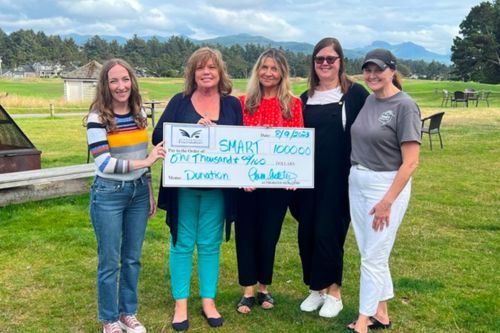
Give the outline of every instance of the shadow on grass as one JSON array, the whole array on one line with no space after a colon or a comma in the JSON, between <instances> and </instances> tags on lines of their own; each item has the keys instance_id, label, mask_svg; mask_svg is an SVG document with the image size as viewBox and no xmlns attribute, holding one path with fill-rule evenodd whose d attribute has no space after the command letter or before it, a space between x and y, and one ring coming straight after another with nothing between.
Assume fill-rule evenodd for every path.
<instances>
[{"instance_id":1,"label":"shadow on grass","mask_svg":"<svg viewBox=\"0 0 500 333\"><path fill-rule=\"evenodd\" d=\"M500 225L496 224L465 224L467 225L462 225L457 227L457 228L465 230L471 230L490 231L499 231L500 229Z\"/></svg>"},{"instance_id":2,"label":"shadow on grass","mask_svg":"<svg viewBox=\"0 0 500 333\"><path fill-rule=\"evenodd\" d=\"M446 286L437 279L433 280L428 280L408 278L400 278L395 280L394 284L396 289L400 290L402 292L406 291L410 291L420 293L425 293L434 292L442 289Z\"/></svg>"}]
</instances>

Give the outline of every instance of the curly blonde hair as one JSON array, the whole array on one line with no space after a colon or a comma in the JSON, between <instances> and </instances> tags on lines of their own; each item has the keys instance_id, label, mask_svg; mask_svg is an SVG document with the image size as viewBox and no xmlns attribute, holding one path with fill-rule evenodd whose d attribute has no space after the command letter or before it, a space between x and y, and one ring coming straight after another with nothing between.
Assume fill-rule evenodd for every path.
<instances>
[{"instance_id":1,"label":"curly blonde hair","mask_svg":"<svg viewBox=\"0 0 500 333\"><path fill-rule=\"evenodd\" d=\"M130 96L128 100L128 104L132 114L135 124L140 128L147 128L147 120L142 111L142 99L139 90L137 78L133 69L124 59L115 58L106 62L103 66L100 72L97 84L96 93L95 97L89 108L89 112L97 112L101 121L106 128L107 131L112 131L116 130L116 124L112 107L113 99L109 86L108 79L108 73L114 66L119 65L125 68L128 72L131 82L131 89ZM84 119L84 124L86 125L88 117L88 114Z\"/></svg>"},{"instance_id":2,"label":"curly blonde hair","mask_svg":"<svg viewBox=\"0 0 500 333\"><path fill-rule=\"evenodd\" d=\"M207 47L203 47L198 49L190 56L185 67L184 74L185 82L184 95L190 95L198 88L195 79L195 75L196 69L199 64L203 66L210 60L212 60L218 70L220 79L218 85L218 90L221 95L229 95L232 91L232 83L227 72L226 66L222 58L222 54L218 50Z\"/></svg>"}]
</instances>

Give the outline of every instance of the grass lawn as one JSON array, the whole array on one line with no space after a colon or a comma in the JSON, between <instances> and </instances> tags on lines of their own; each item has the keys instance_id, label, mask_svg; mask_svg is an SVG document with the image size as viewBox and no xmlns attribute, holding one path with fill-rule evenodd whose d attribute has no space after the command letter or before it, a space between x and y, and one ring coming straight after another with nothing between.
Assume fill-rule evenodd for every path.
<instances>
[{"instance_id":1,"label":"grass lawn","mask_svg":"<svg viewBox=\"0 0 500 333\"><path fill-rule=\"evenodd\" d=\"M60 112L87 112L89 105L89 101L80 103L76 102L69 103L64 101L64 87L62 79L28 79L22 80L0 79L0 103L10 114L37 113L49 114L50 110L50 104L54 105L56 114ZM491 107L500 107L500 85L483 84L472 82L444 81L412 80L408 79L403 81L403 88L423 107L440 107L442 98L441 90L446 89L451 93L456 90L463 90L467 88L472 88L476 90L491 91L490 100ZM139 83L142 96L144 101L153 100L167 102L175 94L183 90L183 78L140 78ZM292 90L298 96L307 89L307 80L302 78L293 78L292 83ZM247 83L247 79L234 79L233 84L233 95L239 95L244 94ZM158 105L157 110L162 110L166 104ZM362 82L362 78L356 75L357 82ZM479 106L486 106L485 102L481 101ZM8 97L1 97L7 93Z\"/></svg>"},{"instance_id":2,"label":"grass lawn","mask_svg":"<svg viewBox=\"0 0 500 333\"><path fill-rule=\"evenodd\" d=\"M396 296L390 303L393 326L392 332L490 332L500 325L500 280L498 272L500 252L500 147L500 107L462 108L447 108L442 129L444 149L435 144L433 152L429 150L428 137L424 136L420 165L414 177L412 199L393 251L391 264ZM88 195L77 196L9 206L0 208L0 318L2 333L23 332L99 332L95 294L96 244L88 213ZM299 311L299 304L308 292L303 284L297 245L297 223L287 215L277 252L274 279L271 289L277 301L275 310L265 311L257 308L248 316L236 314L234 307L242 292L238 286L234 239L223 244L217 304L227 323L216 332L344 332L346 324L356 317L358 305L359 257L352 230L347 234L343 293L344 309L337 318L327 319ZM168 274L168 229L164 223L164 212L160 212L149 224L144 245L140 286L139 316L150 332L171 332L170 323L174 308ZM18 124L42 153L42 168L83 163L86 159L85 130L81 125L81 117L16 119ZM200 314L196 271L194 270L190 306L190 332L212 332ZM424 117L440 110L424 104L422 111ZM159 164L153 169L156 188L159 181ZM427 94L424 101L430 101L433 97Z\"/></svg>"}]
</instances>

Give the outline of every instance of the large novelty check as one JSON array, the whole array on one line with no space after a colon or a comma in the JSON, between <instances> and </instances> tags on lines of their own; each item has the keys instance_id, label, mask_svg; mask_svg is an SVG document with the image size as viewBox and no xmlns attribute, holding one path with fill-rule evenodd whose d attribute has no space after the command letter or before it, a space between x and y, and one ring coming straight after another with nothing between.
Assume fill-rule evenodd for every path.
<instances>
[{"instance_id":1,"label":"large novelty check","mask_svg":"<svg viewBox=\"0 0 500 333\"><path fill-rule=\"evenodd\" d=\"M164 123L164 140L167 153L163 167L163 186L172 187L246 187L279 188L293 187L300 188L314 188L314 129L290 128L275 128L232 126L205 126L190 124Z\"/></svg>"}]
</instances>

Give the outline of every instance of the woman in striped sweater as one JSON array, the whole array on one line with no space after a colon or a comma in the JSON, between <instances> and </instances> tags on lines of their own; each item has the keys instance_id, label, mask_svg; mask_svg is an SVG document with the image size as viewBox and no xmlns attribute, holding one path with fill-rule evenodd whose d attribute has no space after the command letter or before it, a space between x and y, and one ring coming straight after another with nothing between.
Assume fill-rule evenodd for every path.
<instances>
[{"instance_id":1,"label":"woman in striped sweater","mask_svg":"<svg viewBox=\"0 0 500 333\"><path fill-rule=\"evenodd\" d=\"M147 155L148 139L146 116L141 109L142 103L135 74L129 64L120 59L112 59L103 66L99 78L96 95L85 120L87 128L87 140L96 164L96 177L91 187L90 200L90 214L97 241L98 262L97 277L98 311L99 320L103 323L103 333L121 333L123 328L128 333L143 333L147 330L135 317L137 309L137 289L140 267L140 258L148 217L156 213L156 205L152 192L150 168L155 161L166 156L161 142Z\"/></svg>"}]
</instances>

